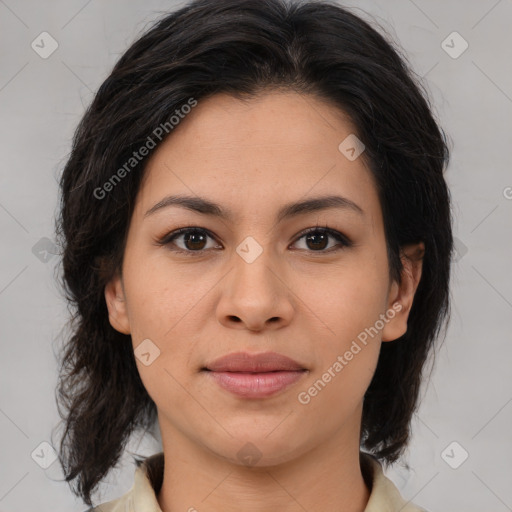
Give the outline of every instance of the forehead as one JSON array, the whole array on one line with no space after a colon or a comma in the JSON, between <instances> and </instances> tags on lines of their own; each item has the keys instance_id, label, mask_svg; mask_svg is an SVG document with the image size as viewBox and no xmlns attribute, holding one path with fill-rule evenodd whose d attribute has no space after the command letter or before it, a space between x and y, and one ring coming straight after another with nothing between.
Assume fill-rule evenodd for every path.
<instances>
[{"instance_id":1,"label":"forehead","mask_svg":"<svg viewBox=\"0 0 512 512\"><path fill-rule=\"evenodd\" d=\"M221 93L199 101L189 114L185 115L173 131L167 145L172 145L171 138L177 143L183 139L194 139L196 145L213 150L222 145L228 146L237 141L237 148L261 144L267 147L284 145L309 147L331 142L331 137L337 138L357 131L347 115L333 105L310 95L300 94L290 91L269 91L250 98L240 99L228 94ZM324 139L330 134L329 140Z\"/></svg>"},{"instance_id":2,"label":"forehead","mask_svg":"<svg viewBox=\"0 0 512 512\"><path fill-rule=\"evenodd\" d=\"M377 215L380 208L373 179L362 157L350 161L339 149L340 144L349 137L353 137L356 131L348 116L332 105L316 98L291 92L270 92L244 101L226 94L218 94L201 101L179 123L157 149L147 164L138 199L137 206L142 215L167 194L197 195L225 205L242 216L261 212L261 206L265 204L266 209L308 197L337 194L346 197L362 207L371 216Z\"/></svg>"}]
</instances>

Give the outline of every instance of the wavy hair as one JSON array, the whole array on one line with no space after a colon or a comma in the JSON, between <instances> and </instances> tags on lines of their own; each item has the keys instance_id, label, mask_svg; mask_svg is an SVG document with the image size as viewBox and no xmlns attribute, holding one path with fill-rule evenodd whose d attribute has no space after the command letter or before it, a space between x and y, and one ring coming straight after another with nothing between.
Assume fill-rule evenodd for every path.
<instances>
[{"instance_id":1,"label":"wavy hair","mask_svg":"<svg viewBox=\"0 0 512 512\"><path fill-rule=\"evenodd\" d=\"M221 92L248 99L262 92L285 89L315 96L348 114L366 148L365 157L376 184L383 213L390 277L400 282L400 248L408 243L424 242L423 270L409 316L407 332L395 342L383 343L376 371L364 399L360 445L387 465L399 459L408 443L412 416L416 409L425 363L450 315L449 286L451 254L453 247L450 196L443 174L450 156L446 137L435 119L426 90L395 42L358 16L330 0L295 2L284 0L195 0L159 19L126 50L99 89L77 127L60 182L61 202L55 230L62 252L62 288L72 314L60 364L56 400L64 426L59 455L67 482L78 480L73 492L91 506L91 495L106 474L117 464L132 431L151 428L156 419L156 406L144 388L137 369L130 336L119 333L109 323L103 288L122 267L127 232L148 155L100 201L98 191L173 113L193 97L198 101Z\"/></svg>"}]
</instances>

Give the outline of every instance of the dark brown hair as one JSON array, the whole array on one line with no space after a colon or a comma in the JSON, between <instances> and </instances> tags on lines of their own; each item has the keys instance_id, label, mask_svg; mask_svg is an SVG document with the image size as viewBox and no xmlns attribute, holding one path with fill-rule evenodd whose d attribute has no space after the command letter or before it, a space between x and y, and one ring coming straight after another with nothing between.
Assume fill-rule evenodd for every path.
<instances>
[{"instance_id":1,"label":"dark brown hair","mask_svg":"<svg viewBox=\"0 0 512 512\"><path fill-rule=\"evenodd\" d=\"M425 242L422 275L409 317L407 333L395 342L383 343L376 372L365 396L361 432L361 446L388 464L398 459L409 440L411 418L416 409L425 362L449 315L449 285L452 244L450 198L443 174L449 157L446 139L433 116L427 93L394 43L356 15L330 1L291 2L284 0L196 0L161 18L124 53L98 91L76 130L70 155L60 180L61 194L60 215L56 223L57 239L62 247L63 289L73 312L61 363L57 402L65 427L60 446L60 459L68 482L79 479L75 492L90 506L92 492L121 456L128 438L135 429L148 429L156 421L156 407L139 378L130 337L110 327L103 288L121 268L127 231L148 155L99 199L97 193L162 124L192 97L198 102L221 91L245 99L277 87L317 96L350 116L366 149L364 154L376 183L383 213L391 279L401 280L400 247L408 243Z\"/></svg>"}]
</instances>

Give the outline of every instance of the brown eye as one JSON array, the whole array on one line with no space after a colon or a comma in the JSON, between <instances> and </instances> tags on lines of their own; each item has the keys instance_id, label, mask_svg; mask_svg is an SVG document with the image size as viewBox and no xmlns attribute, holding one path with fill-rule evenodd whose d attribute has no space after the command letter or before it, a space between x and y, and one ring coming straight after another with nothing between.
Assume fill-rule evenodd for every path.
<instances>
[{"instance_id":1,"label":"brown eye","mask_svg":"<svg viewBox=\"0 0 512 512\"><path fill-rule=\"evenodd\" d=\"M312 244L307 246L315 250L320 250L325 249L328 244L329 234L319 232L309 233L309 234L305 235L306 244Z\"/></svg>"},{"instance_id":2,"label":"brown eye","mask_svg":"<svg viewBox=\"0 0 512 512\"><path fill-rule=\"evenodd\" d=\"M165 236L162 240L158 242L161 245L172 246L176 246L178 249L170 249L177 252L186 252L190 253L197 252L201 252L207 249L216 247L216 245L208 247L208 238L213 239L213 237L205 230L201 228L182 228Z\"/></svg>"},{"instance_id":3,"label":"brown eye","mask_svg":"<svg viewBox=\"0 0 512 512\"><path fill-rule=\"evenodd\" d=\"M204 249L206 242L206 237L202 232L193 231L184 234L183 242L186 248L192 250L199 250Z\"/></svg>"},{"instance_id":4,"label":"brown eye","mask_svg":"<svg viewBox=\"0 0 512 512\"><path fill-rule=\"evenodd\" d=\"M306 245L305 250L313 252L331 252L330 250L337 245L346 246L350 246L351 242L340 233L334 230L325 228L313 228L308 230L299 237L296 242L300 240L304 239ZM336 240L338 243L333 246L329 247L329 238ZM329 250L326 250L327 246Z\"/></svg>"},{"instance_id":5,"label":"brown eye","mask_svg":"<svg viewBox=\"0 0 512 512\"><path fill-rule=\"evenodd\" d=\"M188 227L176 230L168 234L158 241L158 245L168 246L171 251L193 256L202 254L209 249L219 249L222 247L213 243L208 246L208 239L215 240L208 230L196 227ZM302 233L300 237L296 239L295 244L304 238L305 243L305 247L299 249L310 252L325 253L329 253L352 245L351 241L345 236L337 231L327 228L314 227L309 229ZM329 244L329 240L336 243Z\"/></svg>"}]
</instances>

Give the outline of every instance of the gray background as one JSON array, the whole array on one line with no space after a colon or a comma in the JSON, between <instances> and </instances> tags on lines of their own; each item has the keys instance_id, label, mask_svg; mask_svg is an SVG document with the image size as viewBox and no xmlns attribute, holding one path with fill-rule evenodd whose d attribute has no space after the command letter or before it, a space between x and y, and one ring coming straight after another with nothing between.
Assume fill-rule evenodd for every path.
<instances>
[{"instance_id":1,"label":"gray background","mask_svg":"<svg viewBox=\"0 0 512 512\"><path fill-rule=\"evenodd\" d=\"M446 177L453 196L457 253L452 282L452 320L413 426L413 439L406 457L412 470L397 465L386 473L398 486L404 496L432 511L497 512L512 510L512 375L511 369L512 257L512 175L510 168L512 101L512 0L453 1L395 0L346 2L342 5L357 6L356 13L376 19L401 43L417 73L424 77L440 121L452 139L452 159ZM64 1L0 0L0 226L2 237L0 253L0 512L47 510L56 512L85 511L83 503L72 495L57 462L44 469L40 465L51 461L50 433L59 420L54 397L61 330L67 318L66 306L54 280L58 256L51 256L54 217L58 206L57 180L68 155L73 131L93 95L123 51L162 12L183 4L169 1L71 0ZM98 496L103 502L125 493L132 486L134 466L125 455L118 469L110 473ZM145 455L160 451L158 426L153 436L131 438L129 449ZM59 43L56 51L44 60L30 45L45 30ZM50 48L49 38L44 41L45 52Z\"/></svg>"}]
</instances>

